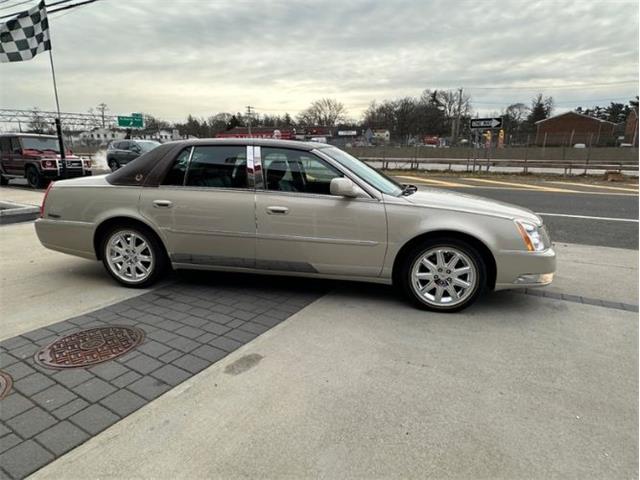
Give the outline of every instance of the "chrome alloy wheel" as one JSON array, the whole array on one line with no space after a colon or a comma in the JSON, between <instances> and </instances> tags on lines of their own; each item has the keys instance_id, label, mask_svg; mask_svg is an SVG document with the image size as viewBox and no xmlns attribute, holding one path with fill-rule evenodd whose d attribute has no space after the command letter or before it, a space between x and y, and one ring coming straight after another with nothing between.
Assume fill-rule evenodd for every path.
<instances>
[{"instance_id":1,"label":"chrome alloy wheel","mask_svg":"<svg viewBox=\"0 0 640 480\"><path fill-rule=\"evenodd\" d=\"M453 247L434 247L416 258L411 270L411 285L418 297L427 304L436 307L451 307L465 301L477 289L478 275L476 266L467 254Z\"/></svg>"},{"instance_id":2,"label":"chrome alloy wheel","mask_svg":"<svg viewBox=\"0 0 640 480\"><path fill-rule=\"evenodd\" d=\"M121 230L113 233L106 243L105 254L108 265L113 274L123 281L129 283L140 283L147 279L153 272L155 261L153 251L147 239L139 233L131 230Z\"/></svg>"}]
</instances>

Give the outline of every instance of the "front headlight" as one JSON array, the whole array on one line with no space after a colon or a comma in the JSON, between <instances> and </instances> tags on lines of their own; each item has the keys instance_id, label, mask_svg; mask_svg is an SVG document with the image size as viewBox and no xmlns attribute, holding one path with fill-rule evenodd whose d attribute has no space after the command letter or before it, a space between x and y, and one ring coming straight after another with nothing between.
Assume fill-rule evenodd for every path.
<instances>
[{"instance_id":1,"label":"front headlight","mask_svg":"<svg viewBox=\"0 0 640 480\"><path fill-rule=\"evenodd\" d=\"M515 223L528 251L542 251L546 249L545 240L540 227L530 222L521 220L516 220Z\"/></svg>"}]
</instances>

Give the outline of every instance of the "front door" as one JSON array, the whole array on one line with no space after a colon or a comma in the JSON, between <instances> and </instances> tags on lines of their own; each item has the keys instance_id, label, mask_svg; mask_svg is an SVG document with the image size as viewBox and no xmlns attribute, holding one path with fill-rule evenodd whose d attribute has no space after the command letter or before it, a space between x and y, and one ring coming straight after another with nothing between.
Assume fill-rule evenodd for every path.
<instances>
[{"instance_id":1,"label":"front door","mask_svg":"<svg viewBox=\"0 0 640 480\"><path fill-rule=\"evenodd\" d=\"M383 203L373 198L348 198L331 195L329 186L332 178L343 176L340 171L311 152L292 149L260 147L255 162L262 162L263 184L256 187L257 246L256 255L256 267L260 269L355 276L379 276L383 265L387 242L386 217Z\"/></svg>"},{"instance_id":2,"label":"front door","mask_svg":"<svg viewBox=\"0 0 640 480\"><path fill-rule=\"evenodd\" d=\"M221 146L197 146L184 149L177 156L172 167L159 187L142 189L140 212L158 228L164 237L171 260L175 263L203 266L237 267L252 268L255 264L255 195L253 187L248 185L247 170L247 146Z\"/></svg>"}]
</instances>

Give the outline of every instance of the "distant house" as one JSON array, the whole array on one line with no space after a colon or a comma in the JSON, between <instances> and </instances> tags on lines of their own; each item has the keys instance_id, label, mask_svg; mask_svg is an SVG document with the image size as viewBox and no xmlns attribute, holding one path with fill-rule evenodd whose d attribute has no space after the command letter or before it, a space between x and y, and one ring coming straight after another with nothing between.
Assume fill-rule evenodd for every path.
<instances>
[{"instance_id":1,"label":"distant house","mask_svg":"<svg viewBox=\"0 0 640 480\"><path fill-rule=\"evenodd\" d=\"M374 129L373 132L373 139L378 143L388 143L390 140L390 131L387 129Z\"/></svg>"},{"instance_id":2,"label":"distant house","mask_svg":"<svg viewBox=\"0 0 640 480\"><path fill-rule=\"evenodd\" d=\"M179 133L178 129L169 130L163 129L155 132L151 132L140 135L135 135L135 131L133 134L134 138L137 138L147 140L153 140L158 141L162 143L175 140L178 140L182 138Z\"/></svg>"},{"instance_id":3,"label":"distant house","mask_svg":"<svg viewBox=\"0 0 640 480\"><path fill-rule=\"evenodd\" d=\"M638 117L638 110L635 106L628 115L627 120L625 124L624 137L624 142L638 148L639 142L639 135L638 128L639 124Z\"/></svg>"},{"instance_id":4,"label":"distant house","mask_svg":"<svg viewBox=\"0 0 640 480\"><path fill-rule=\"evenodd\" d=\"M553 146L568 145L573 145L580 143L587 145L600 145L615 144L616 137L615 133L617 125L615 123L578 113L573 111L570 111L536 122L537 129L535 143L538 145Z\"/></svg>"}]
</instances>

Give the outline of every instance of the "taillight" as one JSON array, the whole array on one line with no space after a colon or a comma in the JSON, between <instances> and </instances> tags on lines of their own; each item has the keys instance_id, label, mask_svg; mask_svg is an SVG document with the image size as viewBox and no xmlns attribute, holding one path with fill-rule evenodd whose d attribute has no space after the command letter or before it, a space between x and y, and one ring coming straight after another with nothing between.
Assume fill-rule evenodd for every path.
<instances>
[{"instance_id":1,"label":"taillight","mask_svg":"<svg viewBox=\"0 0 640 480\"><path fill-rule=\"evenodd\" d=\"M55 182L51 181L45 191L44 195L40 209L40 218L44 218L44 215L45 205L49 192L53 186Z\"/></svg>"}]
</instances>

